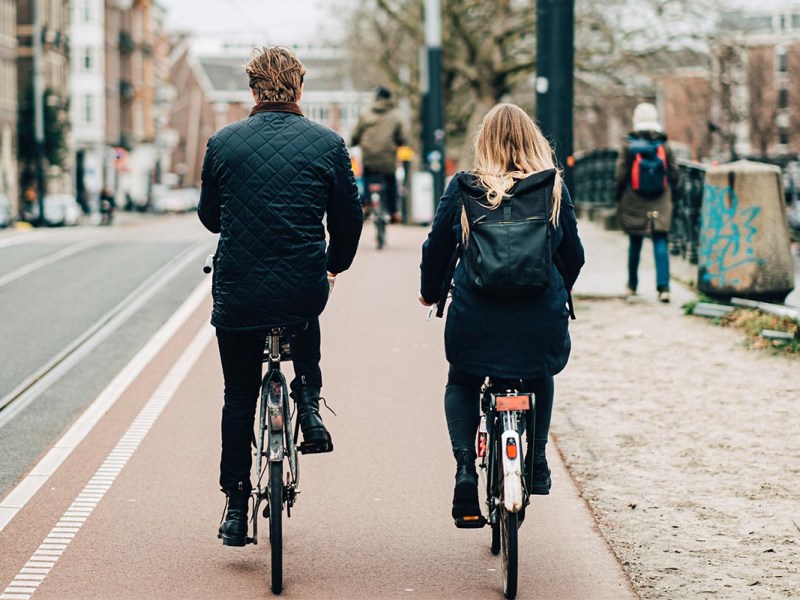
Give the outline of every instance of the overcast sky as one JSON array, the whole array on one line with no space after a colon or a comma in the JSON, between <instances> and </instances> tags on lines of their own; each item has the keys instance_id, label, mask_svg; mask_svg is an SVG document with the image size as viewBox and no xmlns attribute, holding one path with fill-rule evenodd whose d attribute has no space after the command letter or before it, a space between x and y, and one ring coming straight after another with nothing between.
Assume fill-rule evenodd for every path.
<instances>
[{"instance_id":1,"label":"overcast sky","mask_svg":"<svg viewBox=\"0 0 800 600\"><path fill-rule=\"evenodd\" d=\"M318 40L323 35L330 36L335 29L331 27L333 7L342 0L240 0L158 0L168 11L168 25L171 30L190 30L202 35L212 36L230 34L254 33L264 37L264 42L277 44Z\"/></svg>"}]
</instances>

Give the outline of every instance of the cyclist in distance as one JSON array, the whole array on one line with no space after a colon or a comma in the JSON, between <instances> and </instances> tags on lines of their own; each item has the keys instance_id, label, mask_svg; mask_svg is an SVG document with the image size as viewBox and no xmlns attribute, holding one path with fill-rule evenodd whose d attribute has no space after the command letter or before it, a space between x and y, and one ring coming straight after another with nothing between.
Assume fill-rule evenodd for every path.
<instances>
[{"instance_id":1,"label":"cyclist in distance","mask_svg":"<svg viewBox=\"0 0 800 600\"><path fill-rule=\"evenodd\" d=\"M386 210L394 223L400 222L401 218L397 203L397 182L395 173L397 166L396 154L399 147L407 145L406 127L399 112L395 107L392 92L380 86L375 89L375 98L370 108L360 116L352 136L352 145L361 147L364 180L366 185L376 180L383 183L385 192Z\"/></svg>"},{"instance_id":2,"label":"cyclist in distance","mask_svg":"<svg viewBox=\"0 0 800 600\"><path fill-rule=\"evenodd\" d=\"M449 369L444 401L450 439L457 465L452 513L454 519L481 514L478 498L475 441L480 418L480 389L486 376L496 381L522 380L522 391L535 394L534 453L525 457L525 471L532 474L532 494L548 495L551 483L545 452L554 395L553 377L566 366L571 346L567 323L572 309L568 309L569 293L584 262L584 251L578 235L574 209L550 145L532 119L518 106L501 103L487 113L474 138L474 170L454 175L437 208L432 228L422 248L420 302L427 307L445 301L452 282L452 298L445 325L445 348ZM469 229L484 218L468 222L464 207L468 194L484 207L496 208L541 201L543 207L552 206L545 227L550 229L550 251L552 255L548 287L533 297L490 298L477 291L461 259L452 269L465 244L469 244ZM515 253L535 252L525 236L511 250ZM537 181L551 181L543 194Z\"/></svg>"},{"instance_id":3,"label":"cyclist in distance","mask_svg":"<svg viewBox=\"0 0 800 600\"><path fill-rule=\"evenodd\" d=\"M262 362L266 335L272 327L298 327L291 343L295 375L291 387L305 444L320 453L332 450L331 436L318 413L321 389L319 316L325 307L334 277L349 268L355 256L363 221L358 193L343 138L331 130L304 117L299 105L306 69L293 52L285 47L257 48L245 68L255 105L247 118L219 129L209 140L202 169L202 185L198 216L207 229L220 235L214 260L212 324L216 329L224 380L220 484L229 504L219 534L245 545L248 502L251 490L251 441L262 374ZM330 240L326 248L325 220Z\"/></svg>"}]
</instances>

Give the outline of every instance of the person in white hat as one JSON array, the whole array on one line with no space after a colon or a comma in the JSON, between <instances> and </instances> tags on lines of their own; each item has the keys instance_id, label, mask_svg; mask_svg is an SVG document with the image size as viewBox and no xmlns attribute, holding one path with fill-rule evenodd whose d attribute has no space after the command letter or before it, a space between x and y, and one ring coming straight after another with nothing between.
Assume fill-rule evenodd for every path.
<instances>
[{"instance_id":1,"label":"person in white hat","mask_svg":"<svg viewBox=\"0 0 800 600\"><path fill-rule=\"evenodd\" d=\"M652 236L656 266L656 288L659 300L666 303L670 300L670 285L668 239L672 217L673 190L677 187L679 175L678 168L659 119L656 107L650 103L640 103L635 109L633 115L633 129L626 139L617 161L616 182L617 217L620 224L629 237L628 275L627 292L630 296L636 295L638 286L638 268L644 236Z\"/></svg>"}]
</instances>

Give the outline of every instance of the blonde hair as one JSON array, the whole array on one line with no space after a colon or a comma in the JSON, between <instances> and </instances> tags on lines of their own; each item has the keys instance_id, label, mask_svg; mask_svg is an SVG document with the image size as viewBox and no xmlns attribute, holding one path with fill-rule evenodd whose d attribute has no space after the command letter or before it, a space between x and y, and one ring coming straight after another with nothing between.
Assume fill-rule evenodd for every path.
<instances>
[{"instance_id":1,"label":"blonde hair","mask_svg":"<svg viewBox=\"0 0 800 600\"><path fill-rule=\"evenodd\" d=\"M251 59L245 67L245 71L249 77L249 86L253 91L257 101L273 101L298 102L306 70L293 51L280 45L253 50Z\"/></svg>"},{"instance_id":2,"label":"blonde hair","mask_svg":"<svg viewBox=\"0 0 800 600\"><path fill-rule=\"evenodd\" d=\"M536 124L523 109L513 104L497 104L486 115L477 130L474 139L474 173L482 187L487 190L486 199L490 208L497 208L517 181L538 172L550 169L556 169L553 191L553 203L550 222L557 227L560 213L562 190L562 174L556 167L553 149ZM469 225L465 210L462 209L461 222L465 244L469 230Z\"/></svg>"}]
</instances>

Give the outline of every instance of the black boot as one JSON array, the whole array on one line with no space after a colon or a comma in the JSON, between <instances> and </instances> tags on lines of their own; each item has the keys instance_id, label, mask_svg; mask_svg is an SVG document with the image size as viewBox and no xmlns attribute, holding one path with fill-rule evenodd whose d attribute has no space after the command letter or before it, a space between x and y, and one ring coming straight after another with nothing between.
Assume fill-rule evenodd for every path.
<instances>
[{"instance_id":1,"label":"black boot","mask_svg":"<svg viewBox=\"0 0 800 600\"><path fill-rule=\"evenodd\" d=\"M531 456L526 457L526 472L530 473L532 469L530 494L539 495L548 495L551 487L551 472L547 463L545 449L545 444L541 444L535 443L534 445L531 468Z\"/></svg>"},{"instance_id":2,"label":"black boot","mask_svg":"<svg viewBox=\"0 0 800 600\"><path fill-rule=\"evenodd\" d=\"M452 515L458 528L466 528L481 527L486 523L481 511L478 496L478 477L475 465L476 455L475 450L468 448L458 448L453 450L457 465L453 498Z\"/></svg>"},{"instance_id":3,"label":"black boot","mask_svg":"<svg viewBox=\"0 0 800 600\"><path fill-rule=\"evenodd\" d=\"M223 545L230 546L246 546L248 528L247 523L248 503L250 496L249 492L243 490L243 486L240 482L238 490L222 490L226 493L227 499L227 509L225 517L219 528L218 538L222 539Z\"/></svg>"},{"instance_id":4,"label":"black boot","mask_svg":"<svg viewBox=\"0 0 800 600\"><path fill-rule=\"evenodd\" d=\"M302 382L298 385L293 386L292 396L297 403L298 417L303 437L303 442L300 446L300 451L304 453L316 453L331 452L333 448L332 440L330 434L326 428L319 413L320 389L306 384L303 377Z\"/></svg>"}]
</instances>

